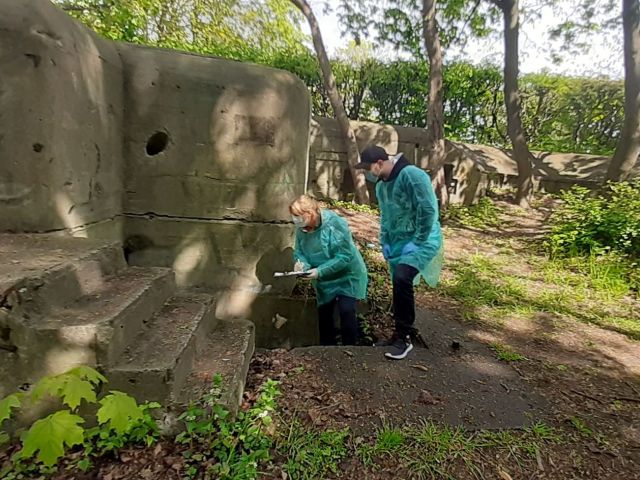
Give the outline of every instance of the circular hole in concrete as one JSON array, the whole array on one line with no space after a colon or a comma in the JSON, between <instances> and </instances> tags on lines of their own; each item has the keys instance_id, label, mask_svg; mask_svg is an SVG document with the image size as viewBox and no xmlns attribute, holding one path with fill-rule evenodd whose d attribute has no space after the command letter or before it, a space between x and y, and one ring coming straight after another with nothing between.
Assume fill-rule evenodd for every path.
<instances>
[{"instance_id":1,"label":"circular hole in concrete","mask_svg":"<svg viewBox=\"0 0 640 480\"><path fill-rule=\"evenodd\" d=\"M167 133L162 131L156 131L148 140L146 146L146 151L147 155L152 156L156 155L164 151L167 146L169 141L169 137Z\"/></svg>"},{"instance_id":2,"label":"circular hole in concrete","mask_svg":"<svg viewBox=\"0 0 640 480\"><path fill-rule=\"evenodd\" d=\"M39 153L44 149L44 145L43 145L40 143L34 143L32 147L35 152Z\"/></svg>"}]
</instances>

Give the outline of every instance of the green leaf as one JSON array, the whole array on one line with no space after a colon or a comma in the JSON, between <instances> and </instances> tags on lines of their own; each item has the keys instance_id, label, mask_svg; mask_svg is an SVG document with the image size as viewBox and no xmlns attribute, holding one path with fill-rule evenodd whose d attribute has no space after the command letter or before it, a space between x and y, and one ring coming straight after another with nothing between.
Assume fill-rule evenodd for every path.
<instances>
[{"instance_id":1,"label":"green leaf","mask_svg":"<svg viewBox=\"0 0 640 480\"><path fill-rule=\"evenodd\" d=\"M101 374L93 368L86 366L78 366L69 371L68 374L76 376L79 378L87 380L95 385L99 383L108 383L107 379Z\"/></svg>"},{"instance_id":2,"label":"green leaf","mask_svg":"<svg viewBox=\"0 0 640 480\"><path fill-rule=\"evenodd\" d=\"M68 375L60 391L60 395L64 403L74 410L78 407L83 399L91 403L96 403L96 396L92 384L75 376Z\"/></svg>"},{"instance_id":3,"label":"green leaf","mask_svg":"<svg viewBox=\"0 0 640 480\"><path fill-rule=\"evenodd\" d=\"M37 459L47 466L52 466L64 453L65 446L70 447L77 445L82 444L84 439L84 430L79 424L84 423L83 419L67 410L63 410L50 415L43 419L36 421L24 435L22 440L23 448L19 454L20 458L29 458L33 457L34 453L38 452Z\"/></svg>"},{"instance_id":4,"label":"green leaf","mask_svg":"<svg viewBox=\"0 0 640 480\"><path fill-rule=\"evenodd\" d=\"M11 416L11 410L17 408L21 407L20 394L13 394L6 397L0 401L0 424Z\"/></svg>"},{"instance_id":5,"label":"green leaf","mask_svg":"<svg viewBox=\"0 0 640 480\"><path fill-rule=\"evenodd\" d=\"M99 424L104 424L108 422L110 427L118 433L126 433L143 418L143 413L141 409L137 404L134 398L124 393L117 391L111 391L109 395L100 400L101 407L98 411L97 416Z\"/></svg>"},{"instance_id":6,"label":"green leaf","mask_svg":"<svg viewBox=\"0 0 640 480\"><path fill-rule=\"evenodd\" d=\"M64 380L57 376L55 377L45 377L39 380L34 387L31 394L31 398L36 401L46 395L57 396L60 389Z\"/></svg>"},{"instance_id":7,"label":"green leaf","mask_svg":"<svg viewBox=\"0 0 640 480\"><path fill-rule=\"evenodd\" d=\"M47 394L56 397L60 397L64 403L74 410L77 408L83 399L92 403L96 403L96 396L91 381L97 384L102 376L94 370L87 367L78 367L66 373L53 377L46 377L40 380L35 387L32 393L32 399L37 400ZM83 377L89 378L85 381Z\"/></svg>"},{"instance_id":8,"label":"green leaf","mask_svg":"<svg viewBox=\"0 0 640 480\"><path fill-rule=\"evenodd\" d=\"M8 442L10 438L8 434L4 432L0 432L0 446L4 445L4 444L8 443Z\"/></svg>"}]
</instances>

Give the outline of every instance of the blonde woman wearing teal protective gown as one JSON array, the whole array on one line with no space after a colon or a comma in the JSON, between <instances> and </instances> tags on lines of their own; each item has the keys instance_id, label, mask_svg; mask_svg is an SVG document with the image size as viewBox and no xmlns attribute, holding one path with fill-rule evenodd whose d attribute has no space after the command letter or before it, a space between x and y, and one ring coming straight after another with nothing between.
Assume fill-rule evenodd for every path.
<instances>
[{"instance_id":1,"label":"blonde woman wearing teal protective gown","mask_svg":"<svg viewBox=\"0 0 640 480\"><path fill-rule=\"evenodd\" d=\"M366 169L365 175L368 179L376 182L376 193L380 208L380 239L383 250L383 255L389 264L393 283L393 307L395 322L395 333L391 340L381 344L390 348L384 355L392 359L403 359L413 348L412 340L418 333L414 326L415 312L414 286L423 278L429 286L435 287L438 282L443 261L443 240L440 226L437 200L428 174L419 168L410 164L401 153L390 158L386 151L378 146L370 145L361 152L361 162L355 168Z\"/></svg>"},{"instance_id":2,"label":"blonde woman wearing teal protective gown","mask_svg":"<svg viewBox=\"0 0 640 480\"><path fill-rule=\"evenodd\" d=\"M354 345L357 340L358 326L356 312L357 301L366 298L368 277L364 261L354 242L346 220L331 210L321 209L317 201L305 194L291 204L290 211L296 228L294 258L296 262L295 270L309 272L305 278L313 281L317 296L320 338L321 345L336 345L336 334L333 317L336 306L340 314L342 344L347 345Z\"/></svg>"}]
</instances>

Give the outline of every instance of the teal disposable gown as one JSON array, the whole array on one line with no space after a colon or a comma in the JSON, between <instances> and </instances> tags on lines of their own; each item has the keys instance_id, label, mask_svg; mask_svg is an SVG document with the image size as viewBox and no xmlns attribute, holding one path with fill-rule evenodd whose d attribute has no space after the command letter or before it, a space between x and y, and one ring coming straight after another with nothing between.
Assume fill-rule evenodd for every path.
<instances>
[{"instance_id":1,"label":"teal disposable gown","mask_svg":"<svg viewBox=\"0 0 640 480\"><path fill-rule=\"evenodd\" d=\"M419 272L414 283L418 283L422 277L430 287L435 287L438 283L443 263L443 239L440 225L437 200L428 174L419 168L409 164L404 157L400 156L389 177L376 183L376 192L381 212L380 221L381 225L380 240L382 245L388 244L390 248L388 259L392 273L398 263L406 264L416 268ZM402 250L411 241L419 248L415 251L402 256Z\"/></svg>"},{"instance_id":2,"label":"teal disposable gown","mask_svg":"<svg viewBox=\"0 0 640 480\"><path fill-rule=\"evenodd\" d=\"M316 290L318 306L332 301L338 295L353 297L357 299L366 299L368 277L364 261L354 242L346 220L330 210L321 210L322 224L312 232L305 232L301 229L296 229L294 259L302 262L305 269L318 268L318 279L313 283Z\"/></svg>"}]
</instances>

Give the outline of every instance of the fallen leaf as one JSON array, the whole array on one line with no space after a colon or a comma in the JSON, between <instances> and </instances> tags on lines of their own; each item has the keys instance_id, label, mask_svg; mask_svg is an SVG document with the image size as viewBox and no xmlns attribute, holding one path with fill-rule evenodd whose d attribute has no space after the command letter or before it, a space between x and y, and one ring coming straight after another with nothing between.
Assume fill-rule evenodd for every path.
<instances>
[{"instance_id":1,"label":"fallen leaf","mask_svg":"<svg viewBox=\"0 0 640 480\"><path fill-rule=\"evenodd\" d=\"M433 396L429 391L425 390L421 390L421 394L418 400L421 403L428 405L435 405L441 403L441 400L438 398Z\"/></svg>"},{"instance_id":2,"label":"fallen leaf","mask_svg":"<svg viewBox=\"0 0 640 480\"><path fill-rule=\"evenodd\" d=\"M344 352L347 356L352 357L354 356L354 353L348 350L345 350Z\"/></svg>"},{"instance_id":3,"label":"fallen leaf","mask_svg":"<svg viewBox=\"0 0 640 480\"><path fill-rule=\"evenodd\" d=\"M412 364L414 365L410 365L414 368L427 372L429 371L429 368L427 366L419 364Z\"/></svg>"},{"instance_id":4,"label":"fallen leaf","mask_svg":"<svg viewBox=\"0 0 640 480\"><path fill-rule=\"evenodd\" d=\"M498 472L500 476L503 480L513 480L509 473L501 469L499 469Z\"/></svg>"}]
</instances>

